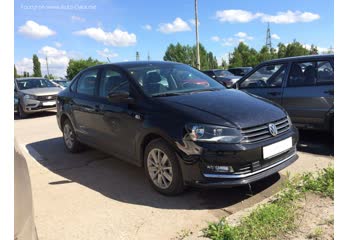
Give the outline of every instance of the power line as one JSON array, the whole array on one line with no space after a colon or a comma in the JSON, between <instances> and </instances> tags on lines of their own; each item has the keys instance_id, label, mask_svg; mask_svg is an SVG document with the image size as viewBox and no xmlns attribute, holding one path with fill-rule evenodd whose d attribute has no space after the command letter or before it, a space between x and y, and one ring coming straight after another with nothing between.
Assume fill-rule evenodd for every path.
<instances>
[{"instance_id":1,"label":"power line","mask_svg":"<svg viewBox=\"0 0 350 240\"><path fill-rule=\"evenodd\" d=\"M270 50L272 48L271 35L269 22L268 25L266 35L266 48L267 46Z\"/></svg>"}]
</instances>

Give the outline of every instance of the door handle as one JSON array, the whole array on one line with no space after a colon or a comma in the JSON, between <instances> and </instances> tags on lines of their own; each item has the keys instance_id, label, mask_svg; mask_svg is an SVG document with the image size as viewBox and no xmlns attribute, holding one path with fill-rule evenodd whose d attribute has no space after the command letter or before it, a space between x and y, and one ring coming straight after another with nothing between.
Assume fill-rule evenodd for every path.
<instances>
[{"instance_id":1,"label":"door handle","mask_svg":"<svg viewBox=\"0 0 350 240\"><path fill-rule=\"evenodd\" d=\"M267 94L274 96L282 95L281 94L281 92L268 92Z\"/></svg>"}]
</instances>

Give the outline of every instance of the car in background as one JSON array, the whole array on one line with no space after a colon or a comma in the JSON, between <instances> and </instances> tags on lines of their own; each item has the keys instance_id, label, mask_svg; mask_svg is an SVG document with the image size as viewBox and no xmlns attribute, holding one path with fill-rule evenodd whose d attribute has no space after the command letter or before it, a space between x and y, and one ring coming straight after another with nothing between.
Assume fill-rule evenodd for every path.
<instances>
[{"instance_id":1,"label":"car in background","mask_svg":"<svg viewBox=\"0 0 350 240\"><path fill-rule=\"evenodd\" d=\"M237 67L233 68L230 68L227 70L236 76L238 76L242 77L249 73L253 68L251 67Z\"/></svg>"},{"instance_id":2,"label":"car in background","mask_svg":"<svg viewBox=\"0 0 350 240\"><path fill-rule=\"evenodd\" d=\"M38 238L35 224L34 219L35 217L33 209L33 205L31 183L27 164L25 159L22 153L19 148L18 144L15 141L14 156L14 240L37 240Z\"/></svg>"},{"instance_id":3,"label":"car in background","mask_svg":"<svg viewBox=\"0 0 350 240\"><path fill-rule=\"evenodd\" d=\"M297 159L296 146L298 139L298 131L291 123L288 115L283 108L268 101L234 89L228 89L213 79L192 67L187 65L173 62L142 61L98 65L83 70L73 79L70 86L58 94L57 103L57 123L62 132L64 145L72 153L82 150L82 144L93 147L143 168L151 186L162 194L172 195L181 193L187 185L195 185L205 187L229 187L248 184L265 178L288 166ZM184 79L191 78L191 84L184 84ZM197 84L205 81L207 84Z\"/></svg>"},{"instance_id":4,"label":"car in background","mask_svg":"<svg viewBox=\"0 0 350 240\"><path fill-rule=\"evenodd\" d=\"M289 114L293 123L299 128L308 129L324 130L333 133L334 129L334 54L329 55L320 55L293 57L267 61L255 67L252 71L237 82L235 87L240 90L268 99L282 106Z\"/></svg>"},{"instance_id":5,"label":"car in background","mask_svg":"<svg viewBox=\"0 0 350 240\"><path fill-rule=\"evenodd\" d=\"M56 109L56 101L57 95L62 89L53 83L49 80L44 78L38 78L31 77L27 78L18 78L14 80L14 96L17 100L17 112L20 118L25 118L32 113L39 112Z\"/></svg>"},{"instance_id":6,"label":"car in background","mask_svg":"<svg viewBox=\"0 0 350 240\"><path fill-rule=\"evenodd\" d=\"M240 77L234 75L228 71L227 70L213 69L214 70L209 70L201 71L204 73L220 83L229 88L233 86L236 81L240 79Z\"/></svg>"},{"instance_id":7,"label":"car in background","mask_svg":"<svg viewBox=\"0 0 350 240\"><path fill-rule=\"evenodd\" d=\"M61 86L62 86L63 89L69 86L70 82L71 81L60 79L55 79L51 81L54 81L52 82L59 84Z\"/></svg>"}]
</instances>

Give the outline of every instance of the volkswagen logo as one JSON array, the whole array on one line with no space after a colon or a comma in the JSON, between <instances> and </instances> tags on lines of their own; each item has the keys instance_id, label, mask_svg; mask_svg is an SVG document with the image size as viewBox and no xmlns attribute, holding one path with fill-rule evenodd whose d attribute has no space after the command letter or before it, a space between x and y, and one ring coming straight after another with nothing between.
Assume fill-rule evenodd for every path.
<instances>
[{"instance_id":1,"label":"volkswagen logo","mask_svg":"<svg viewBox=\"0 0 350 240\"><path fill-rule=\"evenodd\" d=\"M270 132L272 136L276 136L278 133L278 131L276 125L271 123L271 124L268 125L269 131Z\"/></svg>"}]
</instances>

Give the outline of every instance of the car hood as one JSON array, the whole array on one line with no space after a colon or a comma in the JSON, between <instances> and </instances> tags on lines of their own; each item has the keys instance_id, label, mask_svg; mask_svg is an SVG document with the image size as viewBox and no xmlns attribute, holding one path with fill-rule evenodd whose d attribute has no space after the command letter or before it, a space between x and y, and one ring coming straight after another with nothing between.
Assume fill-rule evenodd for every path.
<instances>
[{"instance_id":1,"label":"car hood","mask_svg":"<svg viewBox=\"0 0 350 240\"><path fill-rule=\"evenodd\" d=\"M55 95L59 93L63 89L59 87L50 87L46 88L37 88L22 90L20 90L22 93L27 94L38 96L49 95Z\"/></svg>"},{"instance_id":2,"label":"car hood","mask_svg":"<svg viewBox=\"0 0 350 240\"><path fill-rule=\"evenodd\" d=\"M159 98L160 101L166 104L175 105L180 105L189 107L195 110L200 110L201 115L200 119L205 119L204 114L210 114L222 119L224 122L228 122L237 127L244 128L255 126L278 120L287 116L282 108L268 100L256 97L238 90L228 89L230 90L222 90L218 91L194 93L192 94ZM193 111L193 114L198 114L198 111Z\"/></svg>"}]
</instances>

